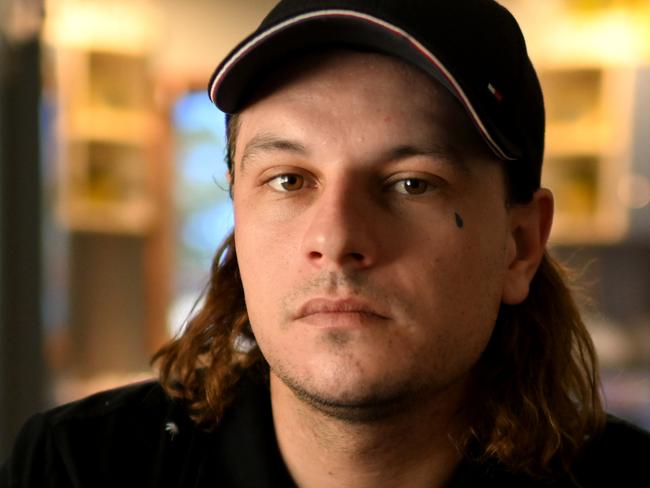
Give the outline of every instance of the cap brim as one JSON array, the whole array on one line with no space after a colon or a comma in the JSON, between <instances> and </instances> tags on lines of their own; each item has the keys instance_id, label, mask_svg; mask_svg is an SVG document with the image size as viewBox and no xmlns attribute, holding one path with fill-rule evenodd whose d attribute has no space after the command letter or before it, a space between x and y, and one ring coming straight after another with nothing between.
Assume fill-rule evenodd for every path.
<instances>
[{"instance_id":1,"label":"cap brim","mask_svg":"<svg viewBox=\"0 0 650 488\"><path fill-rule=\"evenodd\" d=\"M350 10L323 10L296 16L252 35L239 45L216 69L207 88L211 99L224 113L235 113L240 110L243 96L260 74L287 58L298 50L306 50L324 45L341 44L370 49L398 57L415 65L444 85L461 103L483 137L497 156L505 160L519 159L518 151L500 137L500 145L496 140L493 127L489 130L460 84L438 57L407 32L397 26L376 17Z\"/></svg>"}]
</instances>

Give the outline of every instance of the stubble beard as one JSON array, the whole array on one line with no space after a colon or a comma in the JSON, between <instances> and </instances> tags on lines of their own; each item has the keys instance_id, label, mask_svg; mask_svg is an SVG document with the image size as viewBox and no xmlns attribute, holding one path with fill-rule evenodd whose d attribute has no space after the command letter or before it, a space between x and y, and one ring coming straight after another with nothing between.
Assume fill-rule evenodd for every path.
<instances>
[{"instance_id":1,"label":"stubble beard","mask_svg":"<svg viewBox=\"0 0 650 488\"><path fill-rule=\"evenodd\" d=\"M307 407L326 416L343 422L356 424L386 421L406 413L416 404L435 394L438 389L436 385L428 384L421 374L411 371L405 371L402 378L385 378L369 380L355 391L339 394L326 392L308 379L304 378L286 364L269 362L272 373ZM358 294L371 297L380 302L390 301L390 297L381 288L371 285L366 276L354 273L343 275L332 273L323 273L302 286L283 301L283 307L285 319L284 323L288 323L293 309L292 305L314 291L335 291L341 289L353 290L351 294ZM324 340L335 355L343 354L353 340L346 331L329 331Z\"/></svg>"},{"instance_id":2,"label":"stubble beard","mask_svg":"<svg viewBox=\"0 0 650 488\"><path fill-rule=\"evenodd\" d=\"M313 409L328 417L347 423L357 424L379 422L395 416L404 410L406 402L403 396L387 397L370 397L354 402L347 402L308 391L300 386L283 380L288 387L292 390L296 397Z\"/></svg>"},{"instance_id":3,"label":"stubble beard","mask_svg":"<svg viewBox=\"0 0 650 488\"><path fill-rule=\"evenodd\" d=\"M273 374L294 394L297 399L310 409L330 418L350 424L377 423L402 415L409 410L411 406L424 398L428 390L425 385L406 380L399 383L367 384L364 391L359 390L353 393L339 394L325 392L305 380L299 378L282 368L272 368Z\"/></svg>"}]
</instances>

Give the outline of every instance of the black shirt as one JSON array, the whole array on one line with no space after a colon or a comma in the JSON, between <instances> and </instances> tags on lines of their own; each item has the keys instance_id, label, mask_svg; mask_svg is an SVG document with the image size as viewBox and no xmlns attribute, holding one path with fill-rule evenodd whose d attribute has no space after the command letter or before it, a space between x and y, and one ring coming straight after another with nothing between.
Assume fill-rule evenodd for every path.
<instances>
[{"instance_id":1,"label":"black shirt","mask_svg":"<svg viewBox=\"0 0 650 488\"><path fill-rule=\"evenodd\" d=\"M158 382L140 383L101 393L32 417L22 429L10 458L0 470L0 488L22 488L181 487L185 488L252 487L294 487L279 452L274 432L268 387L246 379L240 386L235 402L228 408L216 431L207 432L195 427L179 402L170 400ZM496 486L501 487L650 487L650 476L646 465L650 464L650 434L611 417L604 434L590 443L573 473L580 484L576 485L567 476L542 482L509 474L496 463L479 465L467 461L462 463L450 484L452 488Z\"/></svg>"}]
</instances>

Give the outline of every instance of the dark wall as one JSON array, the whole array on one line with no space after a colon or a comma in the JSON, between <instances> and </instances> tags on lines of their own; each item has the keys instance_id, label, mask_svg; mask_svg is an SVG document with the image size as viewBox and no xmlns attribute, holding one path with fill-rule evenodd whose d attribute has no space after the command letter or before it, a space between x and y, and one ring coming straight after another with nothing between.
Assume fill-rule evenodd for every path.
<instances>
[{"instance_id":1,"label":"dark wall","mask_svg":"<svg viewBox=\"0 0 650 488\"><path fill-rule=\"evenodd\" d=\"M579 247L559 246L553 248L553 254L569 267L577 276L576 280L581 292L589 298L590 304L586 307L619 323L623 327L631 327L639 323L647 323L650 318L650 250L650 243L626 241L613 246L583 246Z\"/></svg>"},{"instance_id":2,"label":"dark wall","mask_svg":"<svg viewBox=\"0 0 650 488\"><path fill-rule=\"evenodd\" d=\"M41 294L40 290L41 272L40 232L41 222L41 186L39 155L40 47L37 39L10 45L0 38L0 460L7 455L16 433L26 417L44 406L44 370L41 335Z\"/></svg>"}]
</instances>

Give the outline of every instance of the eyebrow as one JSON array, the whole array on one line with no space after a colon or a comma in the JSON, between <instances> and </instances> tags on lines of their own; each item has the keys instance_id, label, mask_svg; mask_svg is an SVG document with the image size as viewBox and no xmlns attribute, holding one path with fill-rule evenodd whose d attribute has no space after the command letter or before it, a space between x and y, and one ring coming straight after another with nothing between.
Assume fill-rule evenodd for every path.
<instances>
[{"instance_id":1,"label":"eyebrow","mask_svg":"<svg viewBox=\"0 0 650 488\"><path fill-rule=\"evenodd\" d=\"M297 141L281 138L269 133L263 133L255 136L246 144L242 156L240 167L241 172L243 173L246 165L259 153L272 151L287 152L302 156L306 156L308 152L305 146Z\"/></svg>"},{"instance_id":2,"label":"eyebrow","mask_svg":"<svg viewBox=\"0 0 650 488\"><path fill-rule=\"evenodd\" d=\"M463 172L470 172L466 162L457 149L447 144L429 143L424 145L410 144L404 144L393 147L382 153L378 159L385 161L395 161L420 156L430 157L443 162ZM260 153L277 151L293 153L300 156L306 156L310 153L303 144L297 141L280 137L270 133L262 133L253 137L246 145L243 152L240 167L240 171L244 174L246 166Z\"/></svg>"},{"instance_id":3,"label":"eyebrow","mask_svg":"<svg viewBox=\"0 0 650 488\"><path fill-rule=\"evenodd\" d=\"M390 149L387 155L389 160L396 160L405 159L411 157L421 156L430 157L439 160L464 172L468 172L469 168L465 159L457 149L451 145L445 144L429 143L425 145L401 145Z\"/></svg>"}]
</instances>

